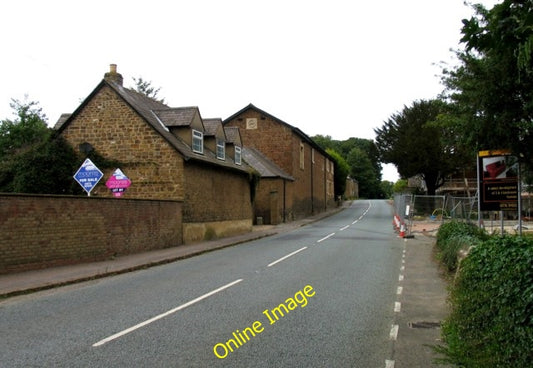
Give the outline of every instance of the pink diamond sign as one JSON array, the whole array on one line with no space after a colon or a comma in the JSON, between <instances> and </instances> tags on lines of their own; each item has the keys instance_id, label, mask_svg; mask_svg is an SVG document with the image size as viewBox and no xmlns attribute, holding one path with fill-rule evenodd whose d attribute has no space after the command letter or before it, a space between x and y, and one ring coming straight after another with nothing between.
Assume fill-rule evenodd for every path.
<instances>
[{"instance_id":1,"label":"pink diamond sign","mask_svg":"<svg viewBox=\"0 0 533 368\"><path fill-rule=\"evenodd\" d=\"M111 191L115 197L121 197L127 188L131 185L131 181L121 170L117 168L114 172L112 176L106 181L106 185Z\"/></svg>"}]
</instances>

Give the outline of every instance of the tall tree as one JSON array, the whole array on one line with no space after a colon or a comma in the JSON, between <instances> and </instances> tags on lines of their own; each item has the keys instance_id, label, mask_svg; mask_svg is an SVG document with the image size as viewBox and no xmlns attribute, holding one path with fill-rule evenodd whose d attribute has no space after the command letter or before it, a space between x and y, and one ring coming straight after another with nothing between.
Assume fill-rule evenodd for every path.
<instances>
[{"instance_id":1,"label":"tall tree","mask_svg":"<svg viewBox=\"0 0 533 368\"><path fill-rule=\"evenodd\" d=\"M54 136L53 131L47 127L46 117L36 101L26 101L12 100L11 106L16 116L14 120L6 119L0 122L0 192L38 193L55 194L69 194L79 192L73 185L72 175L75 171L75 166L78 160L74 151L63 139Z\"/></svg>"},{"instance_id":2,"label":"tall tree","mask_svg":"<svg viewBox=\"0 0 533 368\"><path fill-rule=\"evenodd\" d=\"M440 100L422 100L414 102L410 107L404 107L403 111L392 115L381 128L376 128L376 145L383 162L394 164L402 177L407 178L419 175L425 181L428 194L434 195L436 190L444 183L446 177L455 171L454 148L444 144L442 140L444 133L444 129L435 123L439 115L446 113L446 105Z\"/></svg>"},{"instance_id":3,"label":"tall tree","mask_svg":"<svg viewBox=\"0 0 533 368\"><path fill-rule=\"evenodd\" d=\"M454 128L459 139L474 152L478 150L509 148L532 168L533 165L533 2L520 0L505 0L501 3L488 10L481 5L474 5L475 15L467 20L463 20L462 39L466 49L457 52L460 63L455 69L443 71L443 80L447 88L446 95L454 104Z\"/></svg>"},{"instance_id":4,"label":"tall tree","mask_svg":"<svg viewBox=\"0 0 533 368\"><path fill-rule=\"evenodd\" d=\"M370 198L380 198L385 197L385 193L381 189L380 183L382 176L382 168L379 153L375 144L372 140L352 137L343 141L334 140L329 136L316 135L312 139L324 149L332 149L340 154L348 163L350 167L349 175L358 180L363 177L363 183L360 187L361 195ZM353 156L350 160L350 153L355 147L364 154ZM355 156L361 157L365 162L359 163L354 160ZM356 171L364 167L365 173L359 173ZM372 182L373 184L363 184ZM370 176L373 179L369 180ZM371 171L366 170L371 169Z\"/></svg>"},{"instance_id":5,"label":"tall tree","mask_svg":"<svg viewBox=\"0 0 533 368\"><path fill-rule=\"evenodd\" d=\"M358 181L359 189L359 196L363 198L383 198L384 194L380 185L380 178L375 171L372 162L365 151L355 146L348 154L347 161L350 166L350 176Z\"/></svg>"},{"instance_id":6,"label":"tall tree","mask_svg":"<svg viewBox=\"0 0 533 368\"><path fill-rule=\"evenodd\" d=\"M47 126L46 120L46 116L42 111L37 102L33 101L28 101L27 96L25 101L13 99L10 105L16 117L14 120L8 119L0 121L0 160L4 160L7 155L12 155L19 151L31 146L48 138L50 131Z\"/></svg>"},{"instance_id":7,"label":"tall tree","mask_svg":"<svg viewBox=\"0 0 533 368\"><path fill-rule=\"evenodd\" d=\"M158 98L158 94L161 88L156 88L152 86L152 82L150 81L143 80L142 76L138 78L133 77L132 79L134 80L135 84L135 88L131 88L134 90L154 100L159 102L164 103L164 98Z\"/></svg>"}]
</instances>

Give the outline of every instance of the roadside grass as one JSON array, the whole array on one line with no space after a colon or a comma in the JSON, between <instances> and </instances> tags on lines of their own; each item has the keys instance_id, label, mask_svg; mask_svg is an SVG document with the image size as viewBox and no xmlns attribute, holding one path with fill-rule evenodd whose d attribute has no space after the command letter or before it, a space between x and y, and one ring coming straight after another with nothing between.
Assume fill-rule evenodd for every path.
<instances>
[{"instance_id":1,"label":"roadside grass","mask_svg":"<svg viewBox=\"0 0 533 368\"><path fill-rule=\"evenodd\" d=\"M450 284L449 302L451 307L451 313L442 325L442 336L446 345L434 348L443 356L438 362L463 367L532 367L533 353L533 238L514 236L491 236L472 225L451 222L443 225L437 234L437 248L440 259L450 273L456 272L454 280ZM460 252L468 249L468 254L461 261Z\"/></svg>"}]
</instances>

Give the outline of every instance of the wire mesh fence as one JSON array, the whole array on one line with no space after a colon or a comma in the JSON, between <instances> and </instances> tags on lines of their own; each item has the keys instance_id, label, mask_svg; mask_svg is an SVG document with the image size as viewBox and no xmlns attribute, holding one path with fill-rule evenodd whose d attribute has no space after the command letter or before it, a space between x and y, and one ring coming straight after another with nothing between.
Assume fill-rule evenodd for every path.
<instances>
[{"instance_id":1,"label":"wire mesh fence","mask_svg":"<svg viewBox=\"0 0 533 368\"><path fill-rule=\"evenodd\" d=\"M504 231L508 233L516 232L518 221L518 214L514 212L484 211L479 217L477 196L463 197L438 195L434 196L405 194L395 194L394 199L394 226L401 236L409 236L412 232L423 231L431 231L436 229L443 223L447 221L456 220L479 224L490 232L496 232L505 227ZM533 217L531 213L530 197L522 196L522 228L526 230L533 229Z\"/></svg>"}]
</instances>

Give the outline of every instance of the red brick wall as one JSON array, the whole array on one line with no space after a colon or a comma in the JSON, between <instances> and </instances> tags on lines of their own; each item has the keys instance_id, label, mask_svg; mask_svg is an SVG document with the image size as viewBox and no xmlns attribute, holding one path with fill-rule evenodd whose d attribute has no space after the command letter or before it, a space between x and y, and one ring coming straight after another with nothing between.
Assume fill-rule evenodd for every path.
<instances>
[{"instance_id":1,"label":"red brick wall","mask_svg":"<svg viewBox=\"0 0 533 368\"><path fill-rule=\"evenodd\" d=\"M0 201L0 274L54 266L106 259L116 255L122 255L180 245L182 241L181 201L110 199L87 197L14 195L1 194Z\"/></svg>"}]
</instances>

